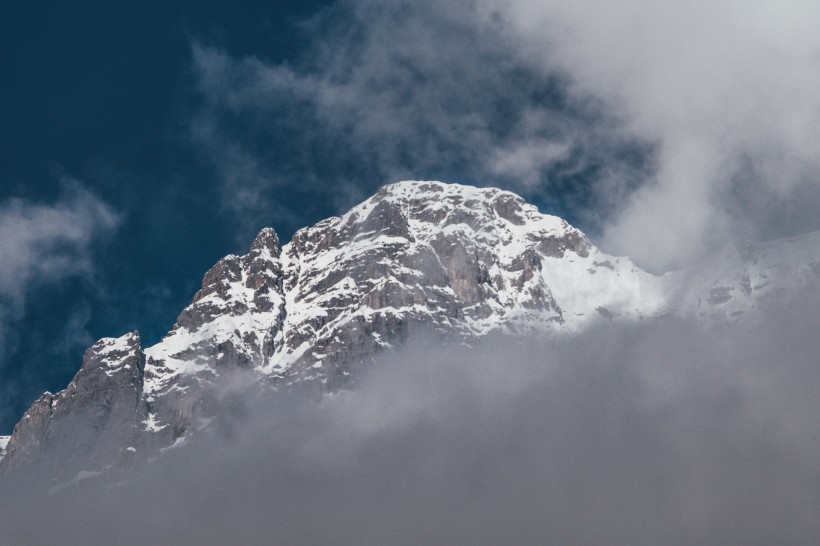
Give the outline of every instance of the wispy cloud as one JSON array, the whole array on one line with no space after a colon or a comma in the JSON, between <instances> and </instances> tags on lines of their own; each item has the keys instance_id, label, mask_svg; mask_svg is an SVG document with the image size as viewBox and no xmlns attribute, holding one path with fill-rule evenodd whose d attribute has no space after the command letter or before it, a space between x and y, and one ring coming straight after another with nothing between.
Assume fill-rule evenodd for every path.
<instances>
[{"instance_id":1,"label":"wispy cloud","mask_svg":"<svg viewBox=\"0 0 820 546\"><path fill-rule=\"evenodd\" d=\"M545 70L540 58L532 55L508 33L501 19L490 17L473 2L342 2L306 23L303 30L307 45L301 58L289 64L273 64L260 57L235 58L223 50L198 43L193 44L194 77L203 102L190 125L194 143L206 152L224 181L226 207L238 215L270 209L281 215L281 189L295 186L330 198L340 208L348 207L384 183L404 178L437 178L508 187L574 214L586 213L591 225L610 209L598 200L619 198L642 180L647 144L639 139L624 137L616 117L603 110L594 96L569 92L568 82L558 70Z\"/></svg>"},{"instance_id":2,"label":"wispy cloud","mask_svg":"<svg viewBox=\"0 0 820 546\"><path fill-rule=\"evenodd\" d=\"M93 270L89 251L96 238L114 229L118 222L118 216L110 207L75 181L66 180L64 184L64 193L56 203L45 204L15 199L11 199L0 205L0 294L8 307L19 308L24 302L26 291L33 283L55 281L70 275L91 274Z\"/></svg>"},{"instance_id":3,"label":"wispy cloud","mask_svg":"<svg viewBox=\"0 0 820 546\"><path fill-rule=\"evenodd\" d=\"M27 296L39 287L78 277L93 280L95 273L93 254L96 243L107 236L118 226L119 215L108 205L76 181L64 180L62 196L54 203L41 203L16 199L10 199L0 204L0 374L2 373L9 343L15 336L11 324L19 319L25 311ZM81 307L73 314L66 326L66 336L73 338L81 333L79 340L87 340L88 336L84 329L88 311ZM59 351L64 340L52 339L53 346ZM3 373L3 389L12 387ZM5 393L0 390L0 396L5 402ZM78 339L71 339L69 343L76 343Z\"/></svg>"}]
</instances>

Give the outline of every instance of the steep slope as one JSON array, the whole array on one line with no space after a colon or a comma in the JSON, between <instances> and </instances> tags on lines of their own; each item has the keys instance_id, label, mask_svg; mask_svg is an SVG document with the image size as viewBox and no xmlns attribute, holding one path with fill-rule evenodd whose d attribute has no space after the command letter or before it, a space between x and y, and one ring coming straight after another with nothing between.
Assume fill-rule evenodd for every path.
<instances>
[{"instance_id":1,"label":"steep slope","mask_svg":"<svg viewBox=\"0 0 820 546\"><path fill-rule=\"evenodd\" d=\"M139 335L134 332L116 339L108 338L101 339L85 352L82 366L66 389L55 395L46 392L33 404L17 425L6 446L6 455L0 463L7 470L33 465L40 465L55 457L64 468L101 467L130 458L131 452L127 449L130 439L138 435L136 420L142 408L143 373L145 362L141 349Z\"/></svg>"},{"instance_id":2,"label":"steep slope","mask_svg":"<svg viewBox=\"0 0 820 546\"><path fill-rule=\"evenodd\" d=\"M383 187L377 194L341 217L330 218L298 232L284 248L272 228L261 230L247 255L223 257L204 277L202 287L161 342L144 350L144 364L137 334L98 342L87 354L82 368L68 389L56 395L46 394L31 407L13 433L2 467L11 468L63 448L68 453L94 452L91 461L101 464L108 459L124 462L182 443L193 431L205 429L220 409L211 387L242 369L272 389L301 387L326 392L349 386L378 352L400 344L416 331L465 340L494 331L521 332L575 332L593 320L652 315L660 309L662 287L658 280L635 267L628 259L610 257L597 250L582 233L557 217L544 215L510 192L431 182L404 182ZM75 436L70 419L94 421L93 428ZM106 440L96 447L92 435L106 433ZM120 365L124 347L129 350L129 365Z\"/></svg>"},{"instance_id":3,"label":"steep slope","mask_svg":"<svg viewBox=\"0 0 820 546\"><path fill-rule=\"evenodd\" d=\"M557 217L543 215L511 192L429 182L404 182L390 185L343 216L331 218L298 232L284 248L272 228L261 230L246 256L226 256L205 275L202 287L164 340L147 350L144 391L148 417L142 427L168 445L211 420L215 401L207 399L208 387L238 369L247 370L275 388L303 385L318 392L347 387L379 351L401 343L416 330L464 340L498 330L513 332L574 332L590 321L618 316L639 317L657 313L662 302L662 284L627 261L600 253L582 233Z\"/></svg>"},{"instance_id":4,"label":"steep slope","mask_svg":"<svg viewBox=\"0 0 820 546\"><path fill-rule=\"evenodd\" d=\"M162 341L144 350L136 333L101 340L86 352L82 367L67 389L55 395L46 392L26 413L9 440L0 469L20 468L54 456L61 460L61 472L69 474L114 464L124 467L182 444L193 434L208 431L222 410L217 385L240 376L265 390L302 389L318 393L351 387L380 352L399 346L417 332L465 343L492 332L576 335L597 321L642 319L671 313L721 320L754 311L761 301L797 287L817 287L820 235L769 243L740 252L730 249L698 268L657 277L640 270L627 258L610 256L595 248L584 234L559 218L543 214L511 192L435 182L402 182L383 187L378 193L340 217L330 218L297 232L284 247L273 229L262 229L245 256L230 255L220 260L204 277L201 288Z\"/></svg>"},{"instance_id":5,"label":"steep slope","mask_svg":"<svg viewBox=\"0 0 820 546\"><path fill-rule=\"evenodd\" d=\"M661 301L656 280L635 267L629 260L610 257L599 252L582 233L557 217L542 214L515 195L505 191L426 182L405 182L386 186L373 197L341 217L332 218L297 233L281 254L287 305L281 346L259 371L292 381L317 379L334 387L344 383L348 367L376 350L402 340L419 328L467 337L483 335L491 331L553 331L576 330L602 314L635 316L655 313ZM331 356L327 367L321 362Z\"/></svg>"}]
</instances>

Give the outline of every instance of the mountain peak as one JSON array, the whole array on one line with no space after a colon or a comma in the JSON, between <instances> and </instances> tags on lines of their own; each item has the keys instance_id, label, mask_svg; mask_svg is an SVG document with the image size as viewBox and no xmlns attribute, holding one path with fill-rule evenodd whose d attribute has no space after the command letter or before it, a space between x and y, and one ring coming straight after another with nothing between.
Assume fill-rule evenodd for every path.
<instances>
[{"instance_id":1,"label":"mountain peak","mask_svg":"<svg viewBox=\"0 0 820 546\"><path fill-rule=\"evenodd\" d=\"M255 238L250 248L253 251L267 251L272 257L279 257L281 250L281 245L279 237L273 228L266 227L259 232Z\"/></svg>"},{"instance_id":2,"label":"mountain peak","mask_svg":"<svg viewBox=\"0 0 820 546\"><path fill-rule=\"evenodd\" d=\"M429 198L439 200L444 198L457 196L466 199L491 200L500 195L510 196L524 203L521 197L510 191L491 187L480 187L456 183L448 183L431 180L405 180L383 185L373 197L377 199L382 196L391 196L404 199L422 199Z\"/></svg>"},{"instance_id":3,"label":"mountain peak","mask_svg":"<svg viewBox=\"0 0 820 546\"><path fill-rule=\"evenodd\" d=\"M133 331L116 338L106 337L99 340L90 347L87 352L97 356L105 356L114 354L132 352L134 349L139 350L141 339L138 331Z\"/></svg>"},{"instance_id":4,"label":"mountain peak","mask_svg":"<svg viewBox=\"0 0 820 546\"><path fill-rule=\"evenodd\" d=\"M445 183L437 181L403 181L383 186L373 197L361 204L365 206L372 201L390 200L397 203L421 205L438 210L458 208L476 209L483 208L517 225L522 225L528 220L546 216L539 213L537 209L515 193L497 188L483 188L454 183Z\"/></svg>"},{"instance_id":5,"label":"mountain peak","mask_svg":"<svg viewBox=\"0 0 820 546\"><path fill-rule=\"evenodd\" d=\"M374 232L380 235L401 235L406 231L412 238L428 241L439 234L463 231L473 237L483 238L485 244L495 244L518 240L519 244L507 248L511 251L520 251L532 241L569 237L576 240L579 253L590 244L584 235L561 218L541 213L538 209L513 192L492 188L482 188L459 184L451 184L434 181L403 181L382 187L374 196L355 207L341 218L342 225L358 227L360 232Z\"/></svg>"},{"instance_id":6,"label":"mountain peak","mask_svg":"<svg viewBox=\"0 0 820 546\"><path fill-rule=\"evenodd\" d=\"M180 315L171 331L157 344L142 351L139 333L132 332L118 338L103 338L86 351L82 367L64 392L40 396L15 429L1 466L10 469L61 445L74 454L76 465L89 458L103 465L146 457L186 441L189 436L207 430L218 409L212 395L214 385L239 370L270 390L301 388L323 393L352 387L380 352L397 347L421 331L454 342L475 340L491 332L573 335L600 321L646 319L669 311L706 316L734 315L756 301L820 277L820 262L805 259L820 243L820 237L762 245L744 261L732 254L707 268L718 277L681 273L657 277L643 271L626 258L607 255L595 247L582 232L556 216L546 215L511 191L429 181L405 181L388 185L346 213L298 230L284 247L273 228L261 229L245 256L224 256L204 276L201 288ZM69 433L75 419L88 419L94 431L84 436Z\"/></svg>"},{"instance_id":7,"label":"mountain peak","mask_svg":"<svg viewBox=\"0 0 820 546\"><path fill-rule=\"evenodd\" d=\"M135 417L141 410L140 402L142 396L145 361L140 345L140 337L136 331L117 338L102 338L85 352L82 365L66 389L56 394L45 393L35 402L16 426L6 447L6 453L0 462L0 468L23 468L45 460L47 456L59 456L60 464L67 470L77 470L87 464L108 465L116 458L124 440L131 434Z\"/></svg>"}]
</instances>

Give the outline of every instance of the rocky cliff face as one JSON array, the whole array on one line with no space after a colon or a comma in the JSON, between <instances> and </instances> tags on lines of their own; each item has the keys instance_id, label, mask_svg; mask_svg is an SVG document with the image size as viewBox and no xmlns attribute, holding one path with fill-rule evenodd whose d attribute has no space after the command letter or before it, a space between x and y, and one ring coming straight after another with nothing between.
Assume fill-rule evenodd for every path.
<instances>
[{"instance_id":1,"label":"rocky cliff face","mask_svg":"<svg viewBox=\"0 0 820 546\"><path fill-rule=\"evenodd\" d=\"M0 468L14 470L57 455L64 472L128 465L184 443L193 434L208 430L221 407L213 386L240 371L265 390L306 389L319 393L350 387L379 352L399 346L418 330L463 342L496 331L511 333L577 334L596 321L644 319L675 310L704 317L733 316L737 309L753 309L758 296L783 284L800 285L817 278L816 264L785 271L776 268L785 258L771 249L729 263L725 268L711 267L709 276L684 271L655 278L627 259L602 254L582 233L559 218L542 214L511 192L431 182L406 182L390 185L343 216L331 218L300 231L283 247L273 229L262 229L245 256L225 256L204 276L202 287L162 341L143 350L138 333L101 340L87 351L81 368L67 389L55 395L47 393L34 403L14 430Z\"/></svg>"},{"instance_id":2,"label":"rocky cliff face","mask_svg":"<svg viewBox=\"0 0 820 546\"><path fill-rule=\"evenodd\" d=\"M57 457L65 469L96 468L129 458L128 440L137 434L136 424L143 410L142 396L145 359L141 349L139 335L135 332L116 339L104 338L86 351L81 368L66 389L57 394L45 393L33 404L17 425L6 447L6 455L0 463L4 469L23 468L27 466L43 464L46 458Z\"/></svg>"}]
</instances>

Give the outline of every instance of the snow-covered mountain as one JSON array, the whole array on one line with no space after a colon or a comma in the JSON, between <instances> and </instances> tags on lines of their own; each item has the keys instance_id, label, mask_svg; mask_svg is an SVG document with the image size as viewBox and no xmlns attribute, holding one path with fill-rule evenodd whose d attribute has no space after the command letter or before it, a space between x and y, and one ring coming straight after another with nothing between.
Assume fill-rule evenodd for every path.
<instances>
[{"instance_id":1,"label":"snow-covered mountain","mask_svg":"<svg viewBox=\"0 0 820 546\"><path fill-rule=\"evenodd\" d=\"M353 387L362 369L371 364L380 352L399 346L417 331L464 343L492 332L579 335L595 321L641 320L672 313L721 320L753 313L763 300L806 286L816 288L820 269L820 234L738 250L732 246L701 267L657 277L640 269L627 258L606 255L589 242L585 235L560 218L543 214L511 192L435 182L403 182L383 187L377 194L343 215L301 230L283 247L273 229L262 229L245 256L227 255L205 274L201 288L160 343L143 348L138 332L100 340L86 352L80 371L64 391L42 395L23 416L7 443L0 469L22 468L58 453L65 472L133 464L185 443L190 436L207 430L221 409L212 387L241 370L265 390L304 389L318 393Z\"/></svg>"}]
</instances>

